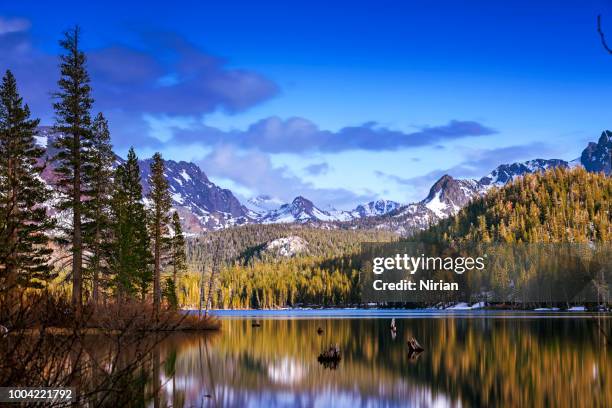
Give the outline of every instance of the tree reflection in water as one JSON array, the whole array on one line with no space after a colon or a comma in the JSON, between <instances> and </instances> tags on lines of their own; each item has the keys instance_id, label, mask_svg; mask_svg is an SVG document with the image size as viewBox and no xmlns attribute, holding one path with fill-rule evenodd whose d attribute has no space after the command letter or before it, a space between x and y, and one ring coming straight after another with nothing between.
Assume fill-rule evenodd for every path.
<instances>
[{"instance_id":1,"label":"tree reflection in water","mask_svg":"<svg viewBox=\"0 0 612 408\"><path fill-rule=\"evenodd\" d=\"M438 404L445 406L612 406L612 354L597 324L610 331L612 325L609 317L533 318L507 315L503 318L479 315L471 318L442 317L396 319L398 337L393 341L387 319L263 319L259 328L253 328L249 319L225 319L220 333L187 333L174 335L162 340L146 357L133 352L116 360L115 364L129 364L130 359L138 357L141 363L131 378L123 398L133 405L156 406L266 406L427 406ZM337 344L342 353L342 362L332 371L317 362L318 354L331 344ZM407 340L416 337L426 351L409 354ZM103 339L96 339L89 352L103 353L105 348ZM95 375L82 380L95 381ZM317 335L318 326L325 330Z\"/></svg>"}]
</instances>

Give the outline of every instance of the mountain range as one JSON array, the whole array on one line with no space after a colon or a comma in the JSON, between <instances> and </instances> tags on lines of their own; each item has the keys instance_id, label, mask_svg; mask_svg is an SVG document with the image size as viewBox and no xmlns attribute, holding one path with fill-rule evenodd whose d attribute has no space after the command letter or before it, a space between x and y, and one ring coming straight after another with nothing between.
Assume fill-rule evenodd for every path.
<instances>
[{"instance_id":1,"label":"mountain range","mask_svg":"<svg viewBox=\"0 0 612 408\"><path fill-rule=\"evenodd\" d=\"M242 204L231 190L222 188L211 182L199 166L191 162L166 160L165 176L169 183L173 205L180 215L186 232L194 234L204 231L221 229L233 226L248 224L299 223L330 228L372 228L390 230L406 236L415 230L422 229L442 219L455 214L475 197L484 194L491 188L501 186L522 175L557 167L583 166L589 171L611 173L612 132L605 130L597 143L590 142L579 158L570 162L558 159L537 159L519 163L502 164L480 179L457 179L445 174L433 184L427 196L419 202L404 204L382 199L360 205L350 210L322 210L305 197L298 196L290 204L266 195L251 198ZM36 139L38 144L47 149L47 157L54 155L52 143L56 135L51 127L40 127ZM149 170L150 159L139 160L142 175L143 193L147 193L149 189L147 181ZM53 164L46 168L42 175L43 179L52 186L54 179ZM122 163L123 159L117 156L116 165Z\"/></svg>"}]
</instances>

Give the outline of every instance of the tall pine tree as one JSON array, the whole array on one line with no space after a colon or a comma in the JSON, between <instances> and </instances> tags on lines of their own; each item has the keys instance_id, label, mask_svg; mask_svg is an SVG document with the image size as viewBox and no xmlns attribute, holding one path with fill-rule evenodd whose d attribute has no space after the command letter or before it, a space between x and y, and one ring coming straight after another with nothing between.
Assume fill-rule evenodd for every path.
<instances>
[{"instance_id":1,"label":"tall pine tree","mask_svg":"<svg viewBox=\"0 0 612 408\"><path fill-rule=\"evenodd\" d=\"M173 234L171 238L171 262L173 270L173 276L167 280L168 302L174 307L178 306L176 305L178 297L176 291L178 275L186 270L186 244L182 229L178 212L174 211L172 217L172 226Z\"/></svg>"},{"instance_id":2,"label":"tall pine tree","mask_svg":"<svg viewBox=\"0 0 612 408\"><path fill-rule=\"evenodd\" d=\"M84 168L86 181L89 188L89 200L83 210L85 220L83 224L83 232L84 242L89 254L86 270L88 276L91 280L92 290L92 301L98 304L101 281L108 283L106 279L110 273L110 255L112 234L111 217L111 212L113 165L115 158L110 141L110 134L107 121L101 112L93 120L92 131L91 148L86 152L87 158L87 164Z\"/></svg>"},{"instance_id":3,"label":"tall pine tree","mask_svg":"<svg viewBox=\"0 0 612 408\"><path fill-rule=\"evenodd\" d=\"M82 231L83 201L87 194L83 169L86 157L85 153L91 146L91 121L90 112L93 102L91 94L90 81L86 66L86 58L80 47L80 29L76 27L66 33L60 44L66 53L60 57L60 64L61 76L58 82L59 90L54 96L56 100L54 107L56 115L56 121L55 128L60 134L55 143L58 152L55 158L58 164L56 171L58 175L58 187L64 194L64 199L59 202L57 210L64 211L68 210L72 212L72 224L67 228L68 242L72 252L72 303L77 316L81 315L82 301L83 236Z\"/></svg>"},{"instance_id":4,"label":"tall pine tree","mask_svg":"<svg viewBox=\"0 0 612 408\"><path fill-rule=\"evenodd\" d=\"M150 192L148 196L151 204L151 214L150 225L153 242L154 264L154 309L157 316L159 314L161 295L160 279L162 258L167 248L168 241L167 241L169 217L168 213L171 207L171 199L169 191L169 185L164 175L164 162L160 153L155 153L152 159L149 180Z\"/></svg>"},{"instance_id":5,"label":"tall pine tree","mask_svg":"<svg viewBox=\"0 0 612 408\"><path fill-rule=\"evenodd\" d=\"M127 161L116 169L114 179L114 192L112 200L114 241L113 248L113 270L115 274L115 284L118 297L121 301L131 295L140 294L141 299L144 300L152 279L150 241L147 226L146 210L142 202L143 197L138 159L132 147L128 152Z\"/></svg>"},{"instance_id":6,"label":"tall pine tree","mask_svg":"<svg viewBox=\"0 0 612 408\"><path fill-rule=\"evenodd\" d=\"M39 120L30 118L30 111L18 93L16 81L12 73L7 71L0 86L0 294L5 301L9 298L14 299L19 287L41 287L43 282L51 278L51 268L48 262L51 251L48 246L47 230L52 227L52 222L47 217L43 204L50 196L50 192L39 177L43 167L39 164L45 151L36 145L34 139Z\"/></svg>"}]
</instances>

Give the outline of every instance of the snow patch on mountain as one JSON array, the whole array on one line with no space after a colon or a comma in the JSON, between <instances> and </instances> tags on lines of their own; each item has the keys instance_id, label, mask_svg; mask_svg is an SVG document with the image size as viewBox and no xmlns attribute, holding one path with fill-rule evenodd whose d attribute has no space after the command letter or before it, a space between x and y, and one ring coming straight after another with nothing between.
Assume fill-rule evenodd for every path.
<instances>
[{"instance_id":1,"label":"snow patch on mountain","mask_svg":"<svg viewBox=\"0 0 612 408\"><path fill-rule=\"evenodd\" d=\"M442 191L438 191L433 198L428 201L425 205L427 208L434 212L437 216L441 218L445 217L445 210L447 210L447 204L442 202L440 198Z\"/></svg>"},{"instance_id":2,"label":"snow patch on mountain","mask_svg":"<svg viewBox=\"0 0 612 408\"><path fill-rule=\"evenodd\" d=\"M277 198L272 197L268 195L259 195L259 196L248 198L244 203L245 207L257 215L261 216L267 213L267 212L275 210L286 204L285 202Z\"/></svg>"},{"instance_id":3,"label":"snow patch on mountain","mask_svg":"<svg viewBox=\"0 0 612 408\"><path fill-rule=\"evenodd\" d=\"M402 205L398 202L382 199L378 200L372 201L366 204L359 205L353 210L349 213L355 218L374 216L378 216L386 214L396 210Z\"/></svg>"}]
</instances>

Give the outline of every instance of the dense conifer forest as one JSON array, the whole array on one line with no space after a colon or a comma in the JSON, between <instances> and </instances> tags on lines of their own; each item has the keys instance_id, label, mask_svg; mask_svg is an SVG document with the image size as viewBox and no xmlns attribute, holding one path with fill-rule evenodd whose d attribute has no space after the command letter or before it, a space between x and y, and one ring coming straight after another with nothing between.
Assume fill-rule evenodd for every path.
<instances>
[{"instance_id":1,"label":"dense conifer forest","mask_svg":"<svg viewBox=\"0 0 612 408\"><path fill-rule=\"evenodd\" d=\"M493 190L483 197L477 199L460 211L458 215L443 221L421 234L416 238L441 241L502 242L506 243L531 242L612 242L612 179L601 173L591 173L581 168L569 170L557 168L541 174L530 174L517 179L501 189Z\"/></svg>"}]
</instances>

